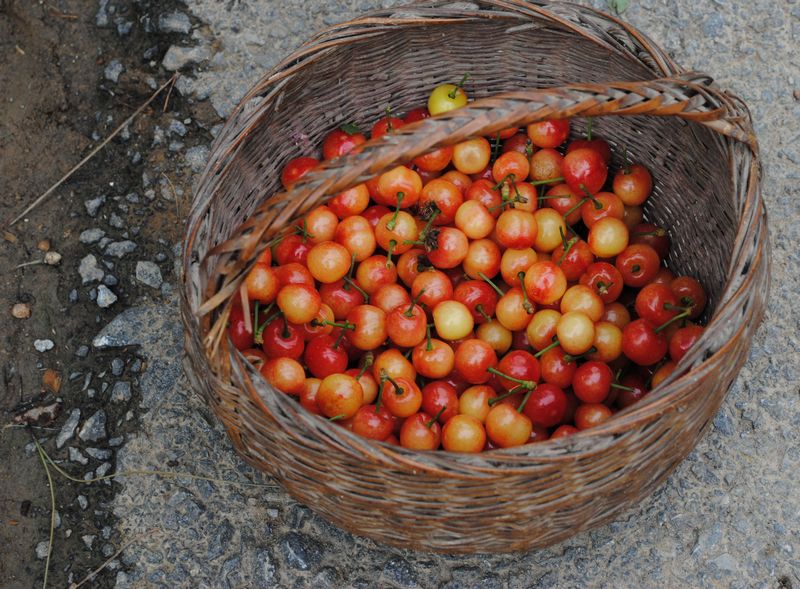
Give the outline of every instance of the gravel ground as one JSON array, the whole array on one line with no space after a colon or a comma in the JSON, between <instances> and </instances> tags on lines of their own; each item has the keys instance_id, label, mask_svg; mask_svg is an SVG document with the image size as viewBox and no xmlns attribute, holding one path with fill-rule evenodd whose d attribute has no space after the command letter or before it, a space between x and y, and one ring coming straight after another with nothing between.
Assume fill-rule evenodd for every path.
<instances>
[{"instance_id":1,"label":"gravel ground","mask_svg":"<svg viewBox=\"0 0 800 589\"><path fill-rule=\"evenodd\" d=\"M649 34L685 66L707 71L750 104L762 146L765 197L769 208L774 268L771 304L747 362L707 436L656 493L617 522L545 550L506 556L445 556L387 548L335 529L236 458L220 426L189 388L180 368L181 336L175 292L174 248L193 179L202 168L216 126L258 76L316 29L393 2L367 0L319 1L196 0L147 12L155 51L106 59L99 71L109 89L129 82L134 66L161 83L174 69L182 70L170 109L134 132L145 137L136 149L119 149L107 161L110 170L139 166L134 178L125 177L125 190L81 194L72 201L83 225L75 230L82 247L64 260L81 301L101 307L102 313L64 367L70 393L62 415L48 441L55 453L60 431L66 439L60 455L75 459L66 465L81 473L90 458L94 473L140 469L166 469L213 478L130 476L117 478L109 504L115 521L83 535L87 551L106 557L125 542L133 541L103 578L122 587L693 587L800 587L800 496L796 474L800 468L799 315L792 299L800 289L798 165L800 161L800 68L800 6L793 0L757 0L750 2L633 0L624 17ZM102 28L126 26L115 0L101 0L91 18ZM114 448L114 458L89 453L89 448ZM137 210L148 221L130 219ZM112 105L114 125L122 119ZM103 402L90 401L89 389Z\"/></svg>"}]
</instances>

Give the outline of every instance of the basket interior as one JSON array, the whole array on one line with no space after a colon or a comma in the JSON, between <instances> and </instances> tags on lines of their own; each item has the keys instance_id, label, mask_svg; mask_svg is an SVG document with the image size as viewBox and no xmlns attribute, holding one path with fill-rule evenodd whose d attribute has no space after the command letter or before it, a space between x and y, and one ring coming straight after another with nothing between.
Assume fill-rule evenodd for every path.
<instances>
[{"instance_id":1,"label":"basket interior","mask_svg":"<svg viewBox=\"0 0 800 589\"><path fill-rule=\"evenodd\" d=\"M480 98L507 91L567 84L651 79L658 76L634 59L605 49L584 38L553 28L515 19L496 21L476 21L457 25L405 27L400 31L388 29L375 36L334 49L290 79L268 106L260 126L248 136L221 183L207 220L207 234L217 241L200 245L209 248L224 240L268 197L280 190L280 170L293 157L316 154L324 134L346 122L354 122L366 129L390 107L400 113L426 103L428 92L438 84L458 80L467 71L471 76L466 88L471 97ZM648 165L654 176L654 195L648 202L645 213L647 220L668 228L673 245L668 264L677 273L693 275L703 283L709 293L708 313L712 313L723 291L737 226L729 143L706 128L674 117L629 117L612 116L595 119L594 132L608 140L615 152L615 167L620 167L622 150L626 146L633 159ZM582 134L586 121L574 120L573 133Z\"/></svg>"}]
</instances>

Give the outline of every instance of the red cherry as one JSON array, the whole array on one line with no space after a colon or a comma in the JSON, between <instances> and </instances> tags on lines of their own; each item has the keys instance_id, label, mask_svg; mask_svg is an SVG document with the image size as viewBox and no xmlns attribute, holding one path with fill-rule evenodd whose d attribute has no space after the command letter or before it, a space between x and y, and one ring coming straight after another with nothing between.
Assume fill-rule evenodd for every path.
<instances>
[{"instance_id":1,"label":"red cherry","mask_svg":"<svg viewBox=\"0 0 800 589\"><path fill-rule=\"evenodd\" d=\"M505 355L500 361L497 366L497 371L513 379L526 381L537 382L540 376L540 369L539 362L533 355L526 351L522 350L514 350ZM518 382L498 375L498 381L501 387L507 390L510 390L518 386Z\"/></svg>"},{"instance_id":2,"label":"red cherry","mask_svg":"<svg viewBox=\"0 0 800 589\"><path fill-rule=\"evenodd\" d=\"M596 262L589 265L584 273L580 278L580 283L590 287L600 298L606 304L611 303L617 300L622 292L624 286L622 276L615 266L606 262Z\"/></svg>"},{"instance_id":3,"label":"red cherry","mask_svg":"<svg viewBox=\"0 0 800 589\"><path fill-rule=\"evenodd\" d=\"M338 373L342 373L346 370L348 362L348 357L346 352L341 343L337 346L336 343L336 338L330 335L320 335L308 342L305 349L304 361L310 372L316 377L322 379L332 374Z\"/></svg>"},{"instance_id":4,"label":"red cherry","mask_svg":"<svg viewBox=\"0 0 800 589\"><path fill-rule=\"evenodd\" d=\"M656 331L656 326L645 319L638 319L623 327L622 349L625 356L640 366L649 366L657 363L665 356L668 350L668 344L664 335Z\"/></svg>"},{"instance_id":5,"label":"red cherry","mask_svg":"<svg viewBox=\"0 0 800 589\"><path fill-rule=\"evenodd\" d=\"M657 252L650 246L645 244L634 244L627 247L616 257L615 265L621 274L625 285L630 287L641 288L653 280L657 274L660 268L660 259Z\"/></svg>"},{"instance_id":6,"label":"red cherry","mask_svg":"<svg viewBox=\"0 0 800 589\"><path fill-rule=\"evenodd\" d=\"M703 312L707 303L707 296L701 284L694 278L687 276L679 276L670 282L670 287L678 297L681 306L687 306L691 307L689 317L691 319L697 319Z\"/></svg>"},{"instance_id":7,"label":"red cherry","mask_svg":"<svg viewBox=\"0 0 800 589\"><path fill-rule=\"evenodd\" d=\"M679 329L674 333L670 339L669 346L669 353L672 360L677 363L681 360L700 337L705 329L702 326L691 325Z\"/></svg>"},{"instance_id":8,"label":"red cherry","mask_svg":"<svg viewBox=\"0 0 800 589\"><path fill-rule=\"evenodd\" d=\"M451 384L443 380L437 380L429 383L422 388L422 411L431 415L439 415L439 422L443 424L451 417L459 413L459 403L456 388Z\"/></svg>"},{"instance_id":9,"label":"red cherry","mask_svg":"<svg viewBox=\"0 0 800 589\"><path fill-rule=\"evenodd\" d=\"M601 190L606 181L608 173L608 167L602 156L595 150L587 148L580 148L567 153L562 163L562 174L567 185L574 191L579 194L589 193L594 194Z\"/></svg>"},{"instance_id":10,"label":"red cherry","mask_svg":"<svg viewBox=\"0 0 800 589\"><path fill-rule=\"evenodd\" d=\"M435 450L440 446L441 440L441 427L434 417L432 417L426 412L419 412L412 415L405 420L400 430L400 443L403 447L415 450Z\"/></svg>"},{"instance_id":11,"label":"red cherry","mask_svg":"<svg viewBox=\"0 0 800 589\"><path fill-rule=\"evenodd\" d=\"M544 381L564 389L571 386L574 374L577 368L576 362L565 358L566 354L560 345L544 353L539 359L540 364L541 376Z\"/></svg>"},{"instance_id":12,"label":"red cherry","mask_svg":"<svg viewBox=\"0 0 800 589\"><path fill-rule=\"evenodd\" d=\"M666 230L653 224L645 223L641 223L632 228L630 235L630 244L636 244L640 243L650 245L658 254L661 259L667 258L670 248L670 239Z\"/></svg>"},{"instance_id":13,"label":"red cherry","mask_svg":"<svg viewBox=\"0 0 800 589\"><path fill-rule=\"evenodd\" d=\"M567 154L575 150L587 148L596 151L602 158L606 165L610 164L612 156L611 148L607 141L596 136L594 139L576 139L570 142L566 149Z\"/></svg>"},{"instance_id":14,"label":"red cherry","mask_svg":"<svg viewBox=\"0 0 800 589\"><path fill-rule=\"evenodd\" d=\"M581 365L576 369L572 382L573 390L578 399L585 403L601 403L606 399L610 392L613 379L613 372L606 363L594 361L590 361Z\"/></svg>"},{"instance_id":15,"label":"red cherry","mask_svg":"<svg viewBox=\"0 0 800 589\"><path fill-rule=\"evenodd\" d=\"M400 128L406 124L404 120L393 116L386 116L376 121L371 130L371 138L374 139L381 137L387 133L391 133Z\"/></svg>"},{"instance_id":16,"label":"red cherry","mask_svg":"<svg viewBox=\"0 0 800 589\"><path fill-rule=\"evenodd\" d=\"M639 317L648 320L655 325L661 325L677 315L679 310L677 297L668 285L664 284L651 283L644 286L639 292L636 297L635 304L635 310Z\"/></svg>"},{"instance_id":17,"label":"red cherry","mask_svg":"<svg viewBox=\"0 0 800 589\"><path fill-rule=\"evenodd\" d=\"M406 124L410 124L430 117L431 115L426 107L419 107L408 111L403 119Z\"/></svg>"},{"instance_id":18,"label":"red cherry","mask_svg":"<svg viewBox=\"0 0 800 589\"><path fill-rule=\"evenodd\" d=\"M284 168L281 174L281 181L283 185L287 190L291 188L294 183L308 172L319 164L319 160L312 157L298 157L289 161Z\"/></svg>"},{"instance_id":19,"label":"red cherry","mask_svg":"<svg viewBox=\"0 0 800 589\"><path fill-rule=\"evenodd\" d=\"M288 357L296 360L302 355L305 347L305 343L301 329L281 318L276 318L264 328L261 337L263 342L262 347L266 354L271 358Z\"/></svg>"},{"instance_id":20,"label":"red cherry","mask_svg":"<svg viewBox=\"0 0 800 589\"><path fill-rule=\"evenodd\" d=\"M554 431L550 437L551 440L571 436L580 431L576 427L569 425L561 425Z\"/></svg>"},{"instance_id":21,"label":"red cherry","mask_svg":"<svg viewBox=\"0 0 800 589\"><path fill-rule=\"evenodd\" d=\"M576 409L575 418L575 424L579 430L584 430L598 425L610 418L613 414L612 410L601 404L582 404Z\"/></svg>"},{"instance_id":22,"label":"red cherry","mask_svg":"<svg viewBox=\"0 0 800 589\"><path fill-rule=\"evenodd\" d=\"M554 148L559 146L566 141L569 134L570 124L569 119L561 119L559 120L547 120L532 124L527 126L527 134L535 146L542 148Z\"/></svg>"},{"instance_id":23,"label":"red cherry","mask_svg":"<svg viewBox=\"0 0 800 589\"><path fill-rule=\"evenodd\" d=\"M330 307L334 314L334 318L338 321L345 319L352 310L365 302L364 297L358 289L343 280L340 280L333 283L320 285L319 291L322 302Z\"/></svg>"},{"instance_id":24,"label":"red cherry","mask_svg":"<svg viewBox=\"0 0 800 589\"><path fill-rule=\"evenodd\" d=\"M352 420L352 431L357 434L367 438L378 440L384 440L392 433L394 422L391 414L384 407L378 408L374 405L368 404L360 407L355 414Z\"/></svg>"},{"instance_id":25,"label":"red cherry","mask_svg":"<svg viewBox=\"0 0 800 589\"><path fill-rule=\"evenodd\" d=\"M309 251L313 245L301 236L296 234L292 234L283 238L275 247L275 259L279 266L293 263L297 263L305 266Z\"/></svg>"},{"instance_id":26,"label":"red cherry","mask_svg":"<svg viewBox=\"0 0 800 589\"><path fill-rule=\"evenodd\" d=\"M495 313L498 297L495 291L485 282L481 280L468 280L459 284L453 292L453 299L465 305L469 310L472 315L474 323L479 325L485 323L490 320Z\"/></svg>"},{"instance_id":27,"label":"red cherry","mask_svg":"<svg viewBox=\"0 0 800 589\"><path fill-rule=\"evenodd\" d=\"M462 342L457 348L455 354L455 369L469 384L482 384L490 380L492 375L488 372L488 368L497 366L497 357L493 348L487 343L478 339L469 339Z\"/></svg>"},{"instance_id":28,"label":"red cherry","mask_svg":"<svg viewBox=\"0 0 800 589\"><path fill-rule=\"evenodd\" d=\"M228 327L227 332L235 348L239 350L245 350L254 346L253 329L247 329L243 311L241 307L233 307L229 313L228 322Z\"/></svg>"},{"instance_id":29,"label":"red cherry","mask_svg":"<svg viewBox=\"0 0 800 589\"><path fill-rule=\"evenodd\" d=\"M567 407L567 398L562 389L554 385L547 383L540 383L533 391L525 406L523 411L531 420L534 426L548 428L559 424L563 420Z\"/></svg>"},{"instance_id":30,"label":"red cherry","mask_svg":"<svg viewBox=\"0 0 800 589\"><path fill-rule=\"evenodd\" d=\"M347 127L336 129L329 133L323 142L322 149L324 159L329 160L346 154L358 147L366 142L366 137L355 128Z\"/></svg>"},{"instance_id":31,"label":"red cherry","mask_svg":"<svg viewBox=\"0 0 800 589\"><path fill-rule=\"evenodd\" d=\"M615 402L616 406L622 409L634 404L640 400L648 392L645 381L641 376L633 373L621 377L620 384L625 388L620 390Z\"/></svg>"}]
</instances>

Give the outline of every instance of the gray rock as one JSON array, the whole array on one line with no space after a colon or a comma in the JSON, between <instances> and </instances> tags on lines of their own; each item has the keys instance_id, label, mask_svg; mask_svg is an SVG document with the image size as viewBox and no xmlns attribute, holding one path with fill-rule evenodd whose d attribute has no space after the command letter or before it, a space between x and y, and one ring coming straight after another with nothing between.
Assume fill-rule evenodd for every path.
<instances>
[{"instance_id":1,"label":"gray rock","mask_svg":"<svg viewBox=\"0 0 800 589\"><path fill-rule=\"evenodd\" d=\"M99 8L95 16L95 20L96 26L101 27L105 27L109 26L109 19L107 9L109 0L99 0Z\"/></svg>"},{"instance_id":2,"label":"gray rock","mask_svg":"<svg viewBox=\"0 0 800 589\"><path fill-rule=\"evenodd\" d=\"M162 32L169 33L179 33L186 34L190 32L191 28L191 22L188 16L182 12L176 11L169 14L162 14L159 18L159 28Z\"/></svg>"},{"instance_id":3,"label":"gray rock","mask_svg":"<svg viewBox=\"0 0 800 589\"><path fill-rule=\"evenodd\" d=\"M119 36L127 36L132 29L133 25L133 21L122 20L117 21L117 32Z\"/></svg>"},{"instance_id":4,"label":"gray rock","mask_svg":"<svg viewBox=\"0 0 800 589\"><path fill-rule=\"evenodd\" d=\"M105 439L107 435L106 430L106 422L107 418L104 410L100 409L86 420L80 430L78 435L81 440L86 441L94 442Z\"/></svg>"},{"instance_id":5,"label":"gray rock","mask_svg":"<svg viewBox=\"0 0 800 589\"><path fill-rule=\"evenodd\" d=\"M126 381L118 381L113 385L110 397L110 401L116 403L128 402L131 398L131 383Z\"/></svg>"},{"instance_id":6,"label":"gray rock","mask_svg":"<svg viewBox=\"0 0 800 589\"><path fill-rule=\"evenodd\" d=\"M98 448L90 447L85 449L86 454L93 458L97 460L104 461L108 460L112 457L113 453L110 449Z\"/></svg>"},{"instance_id":7,"label":"gray rock","mask_svg":"<svg viewBox=\"0 0 800 589\"><path fill-rule=\"evenodd\" d=\"M89 347L85 345L80 345L76 351L75 356L79 358L84 358L88 356L89 351Z\"/></svg>"},{"instance_id":8,"label":"gray rock","mask_svg":"<svg viewBox=\"0 0 800 589\"><path fill-rule=\"evenodd\" d=\"M187 150L184 155L185 162L190 167L193 172L198 173L202 172L208 160L209 154L209 150L207 146L196 146Z\"/></svg>"},{"instance_id":9,"label":"gray rock","mask_svg":"<svg viewBox=\"0 0 800 589\"><path fill-rule=\"evenodd\" d=\"M82 535L81 538L87 548L91 550L92 547L96 537L96 535Z\"/></svg>"},{"instance_id":10,"label":"gray rock","mask_svg":"<svg viewBox=\"0 0 800 589\"><path fill-rule=\"evenodd\" d=\"M397 557L393 557L386 562L383 568L383 577L388 580L402 587L418 587L417 576L413 568L407 560Z\"/></svg>"},{"instance_id":11,"label":"gray rock","mask_svg":"<svg viewBox=\"0 0 800 589\"><path fill-rule=\"evenodd\" d=\"M112 213L109 218L109 224L113 227L118 229L122 229L125 225L123 219L116 213Z\"/></svg>"},{"instance_id":12,"label":"gray rock","mask_svg":"<svg viewBox=\"0 0 800 589\"><path fill-rule=\"evenodd\" d=\"M721 570L726 571L736 571L739 567L739 563L729 553L725 553L709 561Z\"/></svg>"},{"instance_id":13,"label":"gray rock","mask_svg":"<svg viewBox=\"0 0 800 589\"><path fill-rule=\"evenodd\" d=\"M79 237L80 242L86 244L92 244L102 239L105 235L105 231L99 228L91 228L93 229L88 229L82 232Z\"/></svg>"},{"instance_id":14,"label":"gray rock","mask_svg":"<svg viewBox=\"0 0 800 589\"><path fill-rule=\"evenodd\" d=\"M109 472L113 465L109 462L105 462L99 466L96 470L94 475L96 479L105 476Z\"/></svg>"},{"instance_id":15,"label":"gray rock","mask_svg":"<svg viewBox=\"0 0 800 589\"><path fill-rule=\"evenodd\" d=\"M76 289L72 289L68 295L68 299L70 303L74 303L77 302L78 298L78 293Z\"/></svg>"},{"instance_id":16,"label":"gray rock","mask_svg":"<svg viewBox=\"0 0 800 589\"><path fill-rule=\"evenodd\" d=\"M84 205L86 210L90 217L96 217L97 213L102 205L106 202L106 195L101 195L93 199L85 201Z\"/></svg>"},{"instance_id":17,"label":"gray rock","mask_svg":"<svg viewBox=\"0 0 800 589\"><path fill-rule=\"evenodd\" d=\"M66 442L71 439L79 422L81 414L81 410L78 408L71 409L71 411L69 416L65 422L56 438L56 445L59 449L63 447Z\"/></svg>"},{"instance_id":18,"label":"gray rock","mask_svg":"<svg viewBox=\"0 0 800 589\"><path fill-rule=\"evenodd\" d=\"M173 134L177 135L181 137L185 136L187 132L185 125L179 121L174 119L169 123L168 131Z\"/></svg>"},{"instance_id":19,"label":"gray rock","mask_svg":"<svg viewBox=\"0 0 800 589\"><path fill-rule=\"evenodd\" d=\"M179 141L172 141L169 143L168 150L172 153L176 153L182 150L185 144Z\"/></svg>"},{"instance_id":20,"label":"gray rock","mask_svg":"<svg viewBox=\"0 0 800 589\"><path fill-rule=\"evenodd\" d=\"M118 437L111 438L108 440L108 444L112 447L116 447L121 446L124 441L124 437L120 436Z\"/></svg>"},{"instance_id":21,"label":"gray rock","mask_svg":"<svg viewBox=\"0 0 800 589\"><path fill-rule=\"evenodd\" d=\"M298 570L308 570L317 566L321 560L323 555L323 549L320 543L307 535L295 532L291 532L286 534L280 543L281 548L286 562L289 567Z\"/></svg>"},{"instance_id":22,"label":"gray rock","mask_svg":"<svg viewBox=\"0 0 800 589\"><path fill-rule=\"evenodd\" d=\"M39 352L43 353L52 349L55 345L53 341L49 339L36 339L33 344L35 349Z\"/></svg>"},{"instance_id":23,"label":"gray rock","mask_svg":"<svg viewBox=\"0 0 800 589\"><path fill-rule=\"evenodd\" d=\"M111 364L112 374L115 376L121 376L124 370L125 362L121 358L117 357L112 360Z\"/></svg>"},{"instance_id":24,"label":"gray rock","mask_svg":"<svg viewBox=\"0 0 800 589\"><path fill-rule=\"evenodd\" d=\"M162 66L169 71L176 71L190 64L197 64L210 59L211 55L210 49L204 45L200 45L192 47L185 47L173 45L169 48L162 61Z\"/></svg>"},{"instance_id":25,"label":"gray rock","mask_svg":"<svg viewBox=\"0 0 800 589\"><path fill-rule=\"evenodd\" d=\"M78 272L82 280L82 284L88 284L93 282L102 280L104 274L103 270L99 267L97 258L92 254L87 254L81 261L78 268Z\"/></svg>"},{"instance_id":26,"label":"gray rock","mask_svg":"<svg viewBox=\"0 0 800 589\"><path fill-rule=\"evenodd\" d=\"M117 295L116 295L107 287L102 283L97 289L97 305L103 308L107 308L114 304L118 299Z\"/></svg>"},{"instance_id":27,"label":"gray rock","mask_svg":"<svg viewBox=\"0 0 800 589\"><path fill-rule=\"evenodd\" d=\"M71 446L68 450L69 457L69 461L84 465L88 464L89 460L81 451L80 449Z\"/></svg>"},{"instance_id":28,"label":"gray rock","mask_svg":"<svg viewBox=\"0 0 800 589\"><path fill-rule=\"evenodd\" d=\"M105 254L114 257L121 258L135 250L137 246L137 244L129 240L111 242L105 249Z\"/></svg>"},{"instance_id":29,"label":"gray rock","mask_svg":"<svg viewBox=\"0 0 800 589\"><path fill-rule=\"evenodd\" d=\"M82 495L78 495L77 498L76 498L81 509L82 510L83 510L87 509L88 505L88 500L86 496Z\"/></svg>"},{"instance_id":30,"label":"gray rock","mask_svg":"<svg viewBox=\"0 0 800 589\"><path fill-rule=\"evenodd\" d=\"M135 274L138 281L152 288L159 289L163 281L160 269L156 263L148 261L137 261Z\"/></svg>"},{"instance_id":31,"label":"gray rock","mask_svg":"<svg viewBox=\"0 0 800 589\"><path fill-rule=\"evenodd\" d=\"M103 279L103 284L110 287L117 285L120 281L115 276L111 274L107 274Z\"/></svg>"},{"instance_id":32,"label":"gray rock","mask_svg":"<svg viewBox=\"0 0 800 589\"><path fill-rule=\"evenodd\" d=\"M37 559L42 560L46 559L48 555L50 548L49 541L42 541L37 544L35 550Z\"/></svg>"},{"instance_id":33,"label":"gray rock","mask_svg":"<svg viewBox=\"0 0 800 589\"><path fill-rule=\"evenodd\" d=\"M117 83L121 74L124 70L124 67L120 61L115 59L108 63L104 71L104 75L106 79L114 83Z\"/></svg>"}]
</instances>

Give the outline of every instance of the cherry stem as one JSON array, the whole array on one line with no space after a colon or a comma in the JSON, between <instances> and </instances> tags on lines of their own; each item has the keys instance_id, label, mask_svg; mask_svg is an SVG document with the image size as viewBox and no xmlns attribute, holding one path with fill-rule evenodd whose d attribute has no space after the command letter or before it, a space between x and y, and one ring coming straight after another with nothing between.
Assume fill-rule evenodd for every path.
<instances>
[{"instance_id":1,"label":"cherry stem","mask_svg":"<svg viewBox=\"0 0 800 589\"><path fill-rule=\"evenodd\" d=\"M559 346L560 342L558 340L554 335L554 341L550 344L535 354L534 355L535 358L539 358L547 352Z\"/></svg>"},{"instance_id":2,"label":"cherry stem","mask_svg":"<svg viewBox=\"0 0 800 589\"><path fill-rule=\"evenodd\" d=\"M485 312L482 305L478 304L479 305L476 305L475 309L487 322L491 322L492 318Z\"/></svg>"},{"instance_id":3,"label":"cherry stem","mask_svg":"<svg viewBox=\"0 0 800 589\"><path fill-rule=\"evenodd\" d=\"M397 202L396 209L392 218L386 223L386 227L389 231L393 231L396 226L397 218L401 209L401 204L405 196L403 192L397 192Z\"/></svg>"},{"instance_id":4,"label":"cherry stem","mask_svg":"<svg viewBox=\"0 0 800 589\"><path fill-rule=\"evenodd\" d=\"M441 211L437 205L433 202L432 209L433 209L428 218L426 224L422 230L418 235L418 240L411 243L418 244L423 244L428 235L431 226L438 215L441 214Z\"/></svg>"},{"instance_id":5,"label":"cherry stem","mask_svg":"<svg viewBox=\"0 0 800 589\"><path fill-rule=\"evenodd\" d=\"M381 381L383 382L388 381L395 387L397 396L402 396L406 391L401 387L399 385L393 378L389 376L385 369L381 369Z\"/></svg>"},{"instance_id":6,"label":"cherry stem","mask_svg":"<svg viewBox=\"0 0 800 589\"><path fill-rule=\"evenodd\" d=\"M602 281L598 281L595 285L597 289L598 294L604 295L608 293L610 287L614 286L614 282L606 283Z\"/></svg>"},{"instance_id":7,"label":"cherry stem","mask_svg":"<svg viewBox=\"0 0 800 589\"><path fill-rule=\"evenodd\" d=\"M533 186L538 186L550 184L552 183L563 182L565 178L563 176L550 179L545 179L528 182Z\"/></svg>"},{"instance_id":8,"label":"cherry stem","mask_svg":"<svg viewBox=\"0 0 800 589\"><path fill-rule=\"evenodd\" d=\"M440 417L447 407L446 405L441 407L437 414L425 424L428 429L430 429L434 423L436 423Z\"/></svg>"},{"instance_id":9,"label":"cherry stem","mask_svg":"<svg viewBox=\"0 0 800 589\"><path fill-rule=\"evenodd\" d=\"M458 90L462 89L467 80L469 79L470 75L469 73L465 73L462 78L460 82L457 84L455 89L448 93L448 97L451 99L455 99L457 95Z\"/></svg>"},{"instance_id":10,"label":"cherry stem","mask_svg":"<svg viewBox=\"0 0 800 589\"><path fill-rule=\"evenodd\" d=\"M344 330L354 330L356 327L356 325L347 321L343 323L333 322L325 320L326 321L319 321L315 319L311 322L313 326L319 326L328 325L340 328Z\"/></svg>"},{"instance_id":11,"label":"cherry stem","mask_svg":"<svg viewBox=\"0 0 800 589\"><path fill-rule=\"evenodd\" d=\"M681 313L675 316L653 330L657 333L661 333L660 332L671 324L685 318L690 316L690 310L686 310Z\"/></svg>"},{"instance_id":12,"label":"cherry stem","mask_svg":"<svg viewBox=\"0 0 800 589\"><path fill-rule=\"evenodd\" d=\"M592 140L593 123L593 119L592 117L588 117L587 124L587 128L586 132L587 140L590 141Z\"/></svg>"},{"instance_id":13,"label":"cherry stem","mask_svg":"<svg viewBox=\"0 0 800 589\"><path fill-rule=\"evenodd\" d=\"M505 294L495 283L482 272L478 272L479 277L490 285L500 297L504 296Z\"/></svg>"},{"instance_id":14,"label":"cherry stem","mask_svg":"<svg viewBox=\"0 0 800 589\"><path fill-rule=\"evenodd\" d=\"M637 391L634 388L622 385L615 382L610 385L613 388L633 392Z\"/></svg>"},{"instance_id":15,"label":"cherry stem","mask_svg":"<svg viewBox=\"0 0 800 589\"><path fill-rule=\"evenodd\" d=\"M365 299L365 303L369 303L369 295L358 285L356 281L352 280L349 276L344 278L345 283L350 285L358 291Z\"/></svg>"},{"instance_id":16,"label":"cherry stem","mask_svg":"<svg viewBox=\"0 0 800 589\"><path fill-rule=\"evenodd\" d=\"M254 303L253 320L253 326L258 326L258 322L260 303L257 299ZM268 314L268 309L267 312Z\"/></svg>"},{"instance_id":17,"label":"cherry stem","mask_svg":"<svg viewBox=\"0 0 800 589\"><path fill-rule=\"evenodd\" d=\"M579 202L562 215L562 217L566 220L571 214L577 210L588 200L590 199L586 198L582 198Z\"/></svg>"},{"instance_id":18,"label":"cherry stem","mask_svg":"<svg viewBox=\"0 0 800 589\"><path fill-rule=\"evenodd\" d=\"M303 219L303 223L302 227L298 226L295 232L302 235L304 244L308 239L312 239L315 237L307 230L307 219Z\"/></svg>"},{"instance_id":19,"label":"cherry stem","mask_svg":"<svg viewBox=\"0 0 800 589\"><path fill-rule=\"evenodd\" d=\"M342 341L347 331L346 329L342 329L339 334L333 346L334 349L338 349L338 348Z\"/></svg>"},{"instance_id":20,"label":"cherry stem","mask_svg":"<svg viewBox=\"0 0 800 589\"><path fill-rule=\"evenodd\" d=\"M392 259L394 249L397 245L397 241L393 239L389 241L389 248L387 252L387 259L385 265L386 268L390 268L393 264Z\"/></svg>"},{"instance_id":21,"label":"cherry stem","mask_svg":"<svg viewBox=\"0 0 800 589\"><path fill-rule=\"evenodd\" d=\"M603 203L596 199L594 195L591 194L582 182L579 187L584 191L587 196L594 204L595 210L601 210L603 207Z\"/></svg>"},{"instance_id":22,"label":"cherry stem","mask_svg":"<svg viewBox=\"0 0 800 589\"><path fill-rule=\"evenodd\" d=\"M683 312L690 311L691 311L692 307L691 305L685 306L678 306L667 302L663 304L663 308L666 310L675 310Z\"/></svg>"},{"instance_id":23,"label":"cherry stem","mask_svg":"<svg viewBox=\"0 0 800 589\"><path fill-rule=\"evenodd\" d=\"M637 232L631 233L631 237L651 236L660 237L665 237L667 234L666 230L662 228L657 228L651 231Z\"/></svg>"},{"instance_id":24,"label":"cherry stem","mask_svg":"<svg viewBox=\"0 0 800 589\"><path fill-rule=\"evenodd\" d=\"M628 175L631 173L629 156L627 147L625 145L623 155L623 174Z\"/></svg>"},{"instance_id":25,"label":"cherry stem","mask_svg":"<svg viewBox=\"0 0 800 589\"><path fill-rule=\"evenodd\" d=\"M495 185L491 188L494 190L498 190L505 185L507 180L509 180L513 183L515 180L515 174L513 173L509 173L504 177Z\"/></svg>"},{"instance_id":26,"label":"cherry stem","mask_svg":"<svg viewBox=\"0 0 800 589\"><path fill-rule=\"evenodd\" d=\"M271 316L270 316L265 319L264 323L258 326L254 334L254 342L259 344L263 343L263 337L262 335L264 330L270 322L283 314L279 311ZM268 309L271 308L274 303L271 303ZM267 310L263 313L265 314L269 311Z\"/></svg>"},{"instance_id":27,"label":"cherry stem","mask_svg":"<svg viewBox=\"0 0 800 589\"><path fill-rule=\"evenodd\" d=\"M491 373L516 383L520 385L524 388L531 390L536 387L536 383L534 381L518 379L518 378L507 375L493 367L490 367L486 370Z\"/></svg>"},{"instance_id":28,"label":"cherry stem","mask_svg":"<svg viewBox=\"0 0 800 589\"><path fill-rule=\"evenodd\" d=\"M522 413L533 391L534 390L530 389L525 394L520 404L517 409L517 413Z\"/></svg>"},{"instance_id":29,"label":"cherry stem","mask_svg":"<svg viewBox=\"0 0 800 589\"><path fill-rule=\"evenodd\" d=\"M521 287L521 291L523 295L523 307L528 314L534 314L534 307L531 303L528 297L525 286L524 287L525 272L519 271L517 276L520 281Z\"/></svg>"},{"instance_id":30,"label":"cherry stem","mask_svg":"<svg viewBox=\"0 0 800 589\"><path fill-rule=\"evenodd\" d=\"M501 134L502 133L498 132L492 142L491 151L491 157L490 161L494 162L498 158L500 154L501 146Z\"/></svg>"},{"instance_id":31,"label":"cherry stem","mask_svg":"<svg viewBox=\"0 0 800 589\"><path fill-rule=\"evenodd\" d=\"M427 337L426 351L430 351L429 352L433 350L431 334L431 325L427 323L426 328L426 339Z\"/></svg>"},{"instance_id":32,"label":"cherry stem","mask_svg":"<svg viewBox=\"0 0 800 589\"><path fill-rule=\"evenodd\" d=\"M281 335L282 339L287 339L290 337L291 333L288 328L288 323L285 317L283 317L283 329Z\"/></svg>"},{"instance_id":33,"label":"cherry stem","mask_svg":"<svg viewBox=\"0 0 800 589\"><path fill-rule=\"evenodd\" d=\"M328 418L329 421L337 421L345 417L344 414L338 414L338 415Z\"/></svg>"},{"instance_id":34,"label":"cherry stem","mask_svg":"<svg viewBox=\"0 0 800 589\"><path fill-rule=\"evenodd\" d=\"M367 352L364 356L364 363L356 377L357 382L362 377L368 368L372 366L374 359L374 354L371 352Z\"/></svg>"},{"instance_id":35,"label":"cherry stem","mask_svg":"<svg viewBox=\"0 0 800 589\"><path fill-rule=\"evenodd\" d=\"M523 386L518 386L513 388L509 391L503 394L488 400L487 403L491 408L497 403L518 393L526 388Z\"/></svg>"},{"instance_id":36,"label":"cherry stem","mask_svg":"<svg viewBox=\"0 0 800 589\"><path fill-rule=\"evenodd\" d=\"M587 355L597 352L597 348L593 346L588 350L581 354L573 355L569 354L565 354L563 357L564 361L568 362L572 362L577 360Z\"/></svg>"},{"instance_id":37,"label":"cherry stem","mask_svg":"<svg viewBox=\"0 0 800 589\"><path fill-rule=\"evenodd\" d=\"M425 291L425 288L422 288L412 300L407 310L403 313L405 317L411 318L413 315L413 309L417 304L422 295Z\"/></svg>"}]
</instances>

